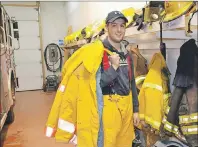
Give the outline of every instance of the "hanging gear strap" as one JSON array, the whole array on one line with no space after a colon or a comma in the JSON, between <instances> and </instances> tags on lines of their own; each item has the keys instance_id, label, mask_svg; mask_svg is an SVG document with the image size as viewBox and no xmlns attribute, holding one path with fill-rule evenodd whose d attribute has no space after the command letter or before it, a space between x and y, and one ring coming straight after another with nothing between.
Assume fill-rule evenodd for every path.
<instances>
[{"instance_id":1,"label":"hanging gear strap","mask_svg":"<svg viewBox=\"0 0 198 147\"><path fill-rule=\"evenodd\" d=\"M108 49L105 49L103 57L103 63L102 67L103 65L103 70L107 70L110 66L108 56L108 54L106 50Z\"/></svg>"}]
</instances>

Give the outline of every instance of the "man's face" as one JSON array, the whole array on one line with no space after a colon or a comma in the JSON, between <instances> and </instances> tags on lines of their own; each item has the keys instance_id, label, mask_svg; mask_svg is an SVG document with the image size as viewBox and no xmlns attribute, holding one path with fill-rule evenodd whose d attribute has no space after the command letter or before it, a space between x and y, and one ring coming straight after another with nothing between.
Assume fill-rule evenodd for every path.
<instances>
[{"instance_id":1,"label":"man's face","mask_svg":"<svg viewBox=\"0 0 198 147\"><path fill-rule=\"evenodd\" d=\"M108 23L106 27L107 27L108 35L109 38L113 41L117 43L120 43L123 39L125 34L126 26L126 22L121 18L116 19L114 22L111 23Z\"/></svg>"}]
</instances>

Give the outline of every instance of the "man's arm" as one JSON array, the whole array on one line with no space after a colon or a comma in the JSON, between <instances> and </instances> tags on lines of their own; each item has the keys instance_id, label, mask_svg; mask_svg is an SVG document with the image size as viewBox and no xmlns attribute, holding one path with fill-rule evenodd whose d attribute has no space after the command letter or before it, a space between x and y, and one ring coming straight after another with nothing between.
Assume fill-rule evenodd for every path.
<instances>
[{"instance_id":1,"label":"man's arm","mask_svg":"<svg viewBox=\"0 0 198 147\"><path fill-rule=\"evenodd\" d=\"M131 86L133 101L133 112L135 113L139 112L139 104L137 90L135 80L134 72L134 68L132 56L131 55L131 59L132 63L131 61L132 75Z\"/></svg>"},{"instance_id":2,"label":"man's arm","mask_svg":"<svg viewBox=\"0 0 198 147\"><path fill-rule=\"evenodd\" d=\"M101 75L101 78L100 85L102 88L112 83L114 79L116 79L118 75L116 71L113 67L114 66L110 66L108 69L103 71Z\"/></svg>"}]
</instances>

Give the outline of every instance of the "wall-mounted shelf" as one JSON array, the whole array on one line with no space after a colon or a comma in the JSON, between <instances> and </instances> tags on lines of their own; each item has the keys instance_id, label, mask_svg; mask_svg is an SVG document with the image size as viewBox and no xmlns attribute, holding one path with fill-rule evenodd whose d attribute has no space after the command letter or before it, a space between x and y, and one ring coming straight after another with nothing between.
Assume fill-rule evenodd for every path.
<instances>
[{"instance_id":1,"label":"wall-mounted shelf","mask_svg":"<svg viewBox=\"0 0 198 147\"><path fill-rule=\"evenodd\" d=\"M74 49L80 47L88 42L86 41L88 40L83 39L85 40L81 40L74 43L69 44L64 46L64 48L69 49Z\"/></svg>"},{"instance_id":2,"label":"wall-mounted shelf","mask_svg":"<svg viewBox=\"0 0 198 147\"><path fill-rule=\"evenodd\" d=\"M183 15L180 17L174 20L167 23L163 23L163 38L167 39L168 40L185 39L192 38L192 36L196 36L197 31L196 31L198 28L198 19L197 21L198 14L196 13L195 13L191 21L191 28L193 32L194 33L190 36L186 36L185 33L186 24L185 19L185 15ZM156 22L153 22L151 26L150 27L148 23L145 27L145 28L139 31L138 32L137 27L130 27L126 29L125 38L127 40L131 43L135 43L135 39L133 38L138 38L138 36L147 35L149 34L153 36L154 37L155 35L155 38L152 38L158 40L160 36L159 34L160 28L159 21ZM81 40L77 42L69 44L64 47L67 49L73 49L78 48L87 43L87 40ZM107 34L105 34L100 37L102 39L104 39L106 35Z\"/></svg>"}]
</instances>

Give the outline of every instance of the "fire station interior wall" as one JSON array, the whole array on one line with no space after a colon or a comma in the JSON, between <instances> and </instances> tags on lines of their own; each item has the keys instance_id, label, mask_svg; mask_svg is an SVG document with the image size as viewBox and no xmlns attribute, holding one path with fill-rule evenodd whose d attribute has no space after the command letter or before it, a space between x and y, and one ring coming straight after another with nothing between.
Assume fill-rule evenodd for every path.
<instances>
[{"instance_id":1,"label":"fire station interior wall","mask_svg":"<svg viewBox=\"0 0 198 147\"><path fill-rule=\"evenodd\" d=\"M120 10L120 11L127 8L132 7L136 9L139 9L145 6L146 2L66 2L65 8L66 12L67 22L66 26L70 26L71 25L73 29L73 31L76 31L83 28L92 23L95 21L105 19L106 16L110 11L115 10Z\"/></svg>"},{"instance_id":2,"label":"fire station interior wall","mask_svg":"<svg viewBox=\"0 0 198 147\"><path fill-rule=\"evenodd\" d=\"M6 9L10 17L15 16L17 21L19 19L19 39L21 43L21 48L15 52L15 60L17 65L16 70L17 77L19 77L19 87L16 91L33 90L38 89L42 89L43 81L43 77L41 62L41 54L39 50L40 48L40 42L38 16L38 12L32 7L5 6ZM42 33L43 46L44 50L48 44L53 43L58 44L58 40L62 40L66 35L67 30L66 26L65 7L65 2L41 2L41 10L40 8L41 13ZM32 5L36 5L36 2L2 2L2 4ZM54 74L48 71L45 67L46 72L46 76ZM55 73L59 74L60 72Z\"/></svg>"},{"instance_id":3,"label":"fire station interior wall","mask_svg":"<svg viewBox=\"0 0 198 147\"><path fill-rule=\"evenodd\" d=\"M177 62L180 52L180 48L186 40L165 40L163 41L166 45L166 62L171 74L170 78L171 78L170 84L171 90L172 92L174 88L174 86L172 85L176 70L177 66ZM147 59L148 63L149 63L152 58L154 54L155 53L160 52L159 48L160 44L160 41L151 41L153 42L141 43L137 44L133 44L133 45L135 48L138 44L138 48L139 48L142 55Z\"/></svg>"},{"instance_id":4,"label":"fire station interior wall","mask_svg":"<svg viewBox=\"0 0 198 147\"><path fill-rule=\"evenodd\" d=\"M43 45L44 51L48 44L52 43L59 44L59 40L63 40L66 35L67 31L67 27L66 25L67 21L65 15L66 17L65 10L65 2L60 2L40 2L41 6L41 16L43 41ZM49 71L45 68L46 70L46 76L51 75L53 75L53 73ZM55 65L55 69L58 66L59 62ZM54 73L59 76L60 72L59 72ZM64 55L64 52L62 52L62 55Z\"/></svg>"}]
</instances>

